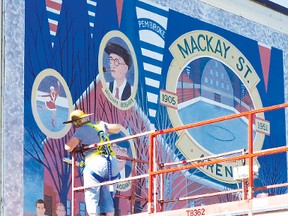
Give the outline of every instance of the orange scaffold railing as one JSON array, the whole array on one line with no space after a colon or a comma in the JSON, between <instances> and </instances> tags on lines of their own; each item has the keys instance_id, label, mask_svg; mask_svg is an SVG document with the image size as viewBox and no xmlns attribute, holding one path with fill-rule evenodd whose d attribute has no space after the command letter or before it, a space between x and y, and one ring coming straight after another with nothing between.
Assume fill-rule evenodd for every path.
<instances>
[{"instance_id":1,"label":"orange scaffold railing","mask_svg":"<svg viewBox=\"0 0 288 216\"><path fill-rule=\"evenodd\" d=\"M256 157L279 153L288 152L288 147L286 146L274 148L258 151L254 151L253 146L253 122L255 114L271 111L288 107L288 103L285 103L276 105L225 116L208 120L167 129L156 131L150 131L109 141L109 142L98 143L84 147L87 149L94 148L101 145L112 144L118 142L143 136L149 136L149 141L148 174L138 175L123 179L115 180L95 185L95 186L99 186L111 184L115 184L120 182L131 181L143 178L148 178L148 195L147 199L148 205L147 213L152 214L163 210L163 208L157 208L157 204L162 204L169 201L165 201L157 198L157 186L156 177L168 173L198 168L210 165L241 160L248 160L248 178L244 181L242 181L242 189L238 189L213 193L179 198L178 201L180 201L202 197L214 196L224 194L242 191L242 200L253 199L255 191L266 189L282 187L287 187L288 183L269 185L262 187L254 188L254 178L253 161ZM229 120L238 118L247 117L248 121L248 151L242 150L229 152L219 155L215 155L207 157L190 160L180 161L169 163L163 163L159 164L156 159L157 158L156 151L157 136L170 133L206 125ZM77 163L76 159L76 154L83 149L77 149L72 154L72 208L71 215L75 216L75 193L88 188L83 186L77 187L75 183L75 178ZM172 167L168 165L176 165L181 163L181 166ZM225 157L223 156L235 155L237 156ZM157 171L157 166L162 168ZM170 167L165 169L166 164Z\"/></svg>"}]
</instances>

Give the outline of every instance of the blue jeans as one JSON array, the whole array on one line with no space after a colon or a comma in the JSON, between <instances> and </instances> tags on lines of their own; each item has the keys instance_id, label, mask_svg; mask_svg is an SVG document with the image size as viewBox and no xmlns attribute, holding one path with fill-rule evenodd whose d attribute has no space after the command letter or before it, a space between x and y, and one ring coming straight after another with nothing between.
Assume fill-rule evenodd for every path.
<instances>
[{"instance_id":1,"label":"blue jeans","mask_svg":"<svg viewBox=\"0 0 288 216\"><path fill-rule=\"evenodd\" d=\"M105 186L89 188L90 189L85 189L85 199L86 207L88 214L97 213L101 213L114 212L114 202L113 200L115 192L115 186L106 185ZM108 181L109 177L107 155L97 155L92 157L94 158L89 158L89 162L87 162L85 166L83 175L84 179L84 185L85 187L94 185L100 183L100 179L93 177L93 172L98 176ZM111 157L112 175L113 177L118 175L119 171L118 164L116 157ZM113 191L108 189L112 187ZM112 191L113 197L111 194Z\"/></svg>"}]
</instances>

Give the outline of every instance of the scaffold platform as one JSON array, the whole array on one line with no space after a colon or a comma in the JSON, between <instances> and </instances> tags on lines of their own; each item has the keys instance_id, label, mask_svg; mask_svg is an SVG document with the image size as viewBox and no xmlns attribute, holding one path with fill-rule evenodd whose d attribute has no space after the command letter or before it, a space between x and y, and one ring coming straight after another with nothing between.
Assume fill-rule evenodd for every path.
<instances>
[{"instance_id":1,"label":"scaffold platform","mask_svg":"<svg viewBox=\"0 0 288 216\"><path fill-rule=\"evenodd\" d=\"M283 195L270 196L258 198L254 198L250 200L244 200L224 203L188 208L170 211L151 213L152 214L145 213L131 214L137 216L145 216L149 215L154 216L198 216L204 215L215 216L250 216L254 215L277 216L288 216L288 193Z\"/></svg>"}]
</instances>

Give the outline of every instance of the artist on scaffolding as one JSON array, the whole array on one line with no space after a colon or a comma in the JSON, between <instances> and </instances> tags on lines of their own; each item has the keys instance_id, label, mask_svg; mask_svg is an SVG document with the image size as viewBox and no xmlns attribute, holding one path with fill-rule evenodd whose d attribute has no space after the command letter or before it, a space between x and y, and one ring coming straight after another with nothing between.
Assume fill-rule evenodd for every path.
<instances>
[{"instance_id":1,"label":"artist on scaffolding","mask_svg":"<svg viewBox=\"0 0 288 216\"><path fill-rule=\"evenodd\" d=\"M75 110L71 112L69 121L63 122L64 124L71 123L77 128L75 133L65 145L65 149L69 152L72 152L77 146L81 147L84 145L89 145L107 141L109 141L108 134L116 134L120 132L119 124L109 124L103 121L99 121L95 123L90 122L89 117L92 114L86 114L81 110ZM85 167L83 172L84 186L86 188L103 182L117 179L119 176L118 164L114 153L110 143L109 145L104 145L93 148L83 152L85 159ZM106 185L99 187L93 187L85 189L85 198L86 208L89 216L103 215L108 216L114 216L114 201L115 187L112 185Z\"/></svg>"}]
</instances>

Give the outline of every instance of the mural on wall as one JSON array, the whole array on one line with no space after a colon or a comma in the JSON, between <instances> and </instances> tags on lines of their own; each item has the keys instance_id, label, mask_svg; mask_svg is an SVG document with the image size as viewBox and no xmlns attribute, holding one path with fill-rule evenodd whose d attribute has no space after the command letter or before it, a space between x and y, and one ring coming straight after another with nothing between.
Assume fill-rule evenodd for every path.
<instances>
[{"instance_id":1,"label":"mural on wall","mask_svg":"<svg viewBox=\"0 0 288 216\"><path fill-rule=\"evenodd\" d=\"M43 199L46 205L46 215L53 215L58 208L64 208L67 215L71 215L72 202L71 197L71 165L62 161L71 159L71 155L64 150L64 145L76 129L68 125L62 123L68 119L71 111L79 108L88 113L93 113L90 119L122 124L121 137L127 136L155 129L165 129L277 104L284 103L283 59L282 51L217 27L164 7L144 1L128 0L77 1L72 4L68 1L34 1L30 0L26 2L25 39L25 123L24 206L25 215L32 215L36 213L35 204L36 200ZM247 148L247 118L236 119L163 135L157 139L157 158L160 162L199 158ZM167 173L165 184L165 198L186 195L195 195L197 187L202 191L219 190L212 185L220 185L233 188L236 182L233 176L234 163L223 163L181 173ZM253 133L255 150L285 145L285 133L284 109L256 115ZM116 143L114 147L117 155L131 159L119 159L123 177L146 174L148 170L148 152L149 138L143 136L126 142ZM144 178L133 182L129 181L118 183L115 206L117 215L147 211L146 199L131 199L131 195L142 198L147 197L147 183ZM286 164L286 156L282 154L268 158L259 158L254 162L261 167L257 184L261 185L270 181L266 176L268 172L273 174L274 167L267 162L271 160L279 160ZM217 200L207 198L179 204L171 203L165 204L165 210L216 202ZM76 212L85 216L84 196L80 192L77 196ZM77 167L76 182L78 186L83 184L82 176L83 164ZM279 183L286 180L286 170L284 166L279 175ZM203 183L196 182L195 177L203 179ZM122 85L119 89L115 86L124 80ZM119 61L118 56L121 56L124 62ZM80 156L76 156L78 161L82 160ZM281 193L280 189L272 193ZM40 189L35 192L35 185ZM111 140L119 138L111 136Z\"/></svg>"}]
</instances>

